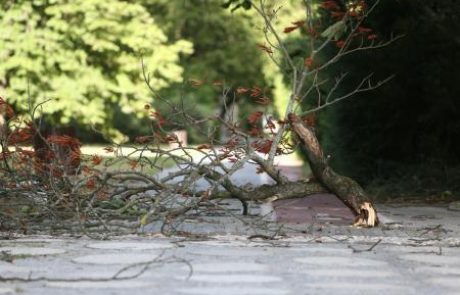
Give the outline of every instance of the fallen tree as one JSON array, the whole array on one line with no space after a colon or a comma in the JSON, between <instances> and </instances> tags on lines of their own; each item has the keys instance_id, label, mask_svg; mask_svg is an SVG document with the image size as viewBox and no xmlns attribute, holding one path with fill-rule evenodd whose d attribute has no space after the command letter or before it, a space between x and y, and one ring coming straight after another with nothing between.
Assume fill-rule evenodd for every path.
<instances>
[{"instance_id":1,"label":"fallen tree","mask_svg":"<svg viewBox=\"0 0 460 295\"><path fill-rule=\"evenodd\" d=\"M186 103L174 104L151 87L153 75L144 65L142 71L147 86L155 97L155 102L168 106L169 112L160 114L148 103L145 107L152 133L137 137L132 145L111 145L105 149L110 160L104 160L99 154L78 160L80 174L68 173L69 159L63 159L62 150L73 151L73 157L80 157L79 143L67 135L42 136L42 145L47 145L47 161L43 156L22 148L21 144L28 143L39 133L34 117L35 109L31 111L32 117L27 125L16 124L14 117L8 123L11 131L2 135L2 171L4 184L1 193L27 200L28 211L18 216L18 211L10 212L4 209L0 216L3 220L13 215L19 223L24 216L44 216L49 219L73 216L82 227L97 219L104 228L110 228L108 219L128 214L136 217L141 225L160 220L166 224L206 204L216 205L213 201L223 199L240 199L246 214L248 202L297 198L320 192L332 192L356 214L355 226L372 227L378 225L377 212L361 186L354 180L338 174L331 168L315 133L312 114L361 92L374 90L392 78L374 81L372 72L345 94L337 95L336 91L346 76L346 71L335 77L326 77L321 74L339 59L354 53L382 48L398 38L378 42L370 29L362 25L378 2L353 1L345 5L330 1L322 1L321 8L335 16L336 22L324 28L310 0L305 1L306 19L294 22L292 26L284 29L285 34L302 29L310 44L309 53L300 63L292 59L274 23L280 8L267 6L265 1L245 1L245 7L249 6L261 16L265 43L258 45L263 53L282 70L290 72L291 93L281 117L275 118L262 111L272 101L256 84L249 87L217 85L222 89L222 96L244 96L259 105L261 110L254 112L242 120L228 115L218 115L205 118L196 117L187 111ZM291 182L280 172L274 162L277 155L293 153L301 144L304 148L314 178ZM258 167L254 173L267 174L271 183L258 186L240 185L232 180L232 176L246 165ZM184 145L172 130L191 126L207 137L208 142L194 147ZM322 62L318 57L325 48L335 48L334 57ZM177 168L160 174L166 163ZM224 126L228 138L221 139L218 135ZM302 109L304 100L310 100L309 109ZM193 87L199 87L203 82L191 81ZM6 108L6 103L3 99L0 105ZM239 5L237 0L229 4ZM207 185L197 185L201 181Z\"/></svg>"}]
</instances>

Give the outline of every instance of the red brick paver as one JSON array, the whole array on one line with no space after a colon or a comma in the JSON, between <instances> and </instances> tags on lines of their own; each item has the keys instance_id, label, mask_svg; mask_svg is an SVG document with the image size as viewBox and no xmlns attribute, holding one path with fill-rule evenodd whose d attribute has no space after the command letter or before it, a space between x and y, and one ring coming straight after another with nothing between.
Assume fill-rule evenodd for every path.
<instances>
[{"instance_id":1,"label":"red brick paver","mask_svg":"<svg viewBox=\"0 0 460 295\"><path fill-rule=\"evenodd\" d=\"M273 206L277 221L285 223L319 223L342 224L351 224L354 219L354 213L347 207L333 194L315 194L304 198L285 200L281 200L273 202ZM297 165L280 165L278 167L289 180L294 181L303 177L302 172L302 167Z\"/></svg>"}]
</instances>

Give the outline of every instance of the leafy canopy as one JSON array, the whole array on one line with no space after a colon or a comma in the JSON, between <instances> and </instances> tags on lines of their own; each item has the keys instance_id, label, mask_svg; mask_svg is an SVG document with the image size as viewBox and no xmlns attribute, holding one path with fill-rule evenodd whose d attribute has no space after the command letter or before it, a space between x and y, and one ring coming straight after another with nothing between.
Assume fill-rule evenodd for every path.
<instances>
[{"instance_id":1,"label":"leafy canopy","mask_svg":"<svg viewBox=\"0 0 460 295\"><path fill-rule=\"evenodd\" d=\"M0 90L18 110L27 110L30 98L33 105L48 99L53 100L42 109L45 113L52 114L53 122L65 124L74 121L86 125L94 125L99 128L107 135L121 135L113 127L113 115L116 110L128 114L142 114L143 105L150 100L148 90L142 78L140 63L142 57L148 71L152 74L151 85L156 91L162 89L174 82L180 82L182 78L182 68L178 63L181 54L188 54L192 52L192 44L181 39L171 43L143 5L117 0L35 0L31 1L5 0L0 5Z\"/></svg>"}]
</instances>

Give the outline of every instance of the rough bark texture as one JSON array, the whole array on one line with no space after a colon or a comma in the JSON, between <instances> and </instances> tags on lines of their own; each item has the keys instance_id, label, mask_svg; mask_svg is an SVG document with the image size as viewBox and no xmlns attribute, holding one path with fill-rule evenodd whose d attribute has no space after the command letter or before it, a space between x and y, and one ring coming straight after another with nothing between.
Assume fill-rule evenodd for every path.
<instances>
[{"instance_id":1,"label":"rough bark texture","mask_svg":"<svg viewBox=\"0 0 460 295\"><path fill-rule=\"evenodd\" d=\"M355 223L356 226L361 226L372 227L378 225L378 218L375 210L370 200L360 185L352 179L338 174L328 165L322 149L314 132L309 127L305 126L299 118L294 114L290 114L289 118L293 131L298 135L302 142L307 153L307 157L313 174L318 181L328 190L333 193L349 207L353 210L357 217Z\"/></svg>"},{"instance_id":2,"label":"rough bark texture","mask_svg":"<svg viewBox=\"0 0 460 295\"><path fill-rule=\"evenodd\" d=\"M289 182L284 184L268 185L263 185L255 189L249 193L244 193L238 196L229 192L220 192L212 195L212 199L238 198L243 201L254 201L269 202L283 199L300 198L309 195L317 193L323 193L328 191L320 184L315 182L298 181L296 182Z\"/></svg>"}]
</instances>

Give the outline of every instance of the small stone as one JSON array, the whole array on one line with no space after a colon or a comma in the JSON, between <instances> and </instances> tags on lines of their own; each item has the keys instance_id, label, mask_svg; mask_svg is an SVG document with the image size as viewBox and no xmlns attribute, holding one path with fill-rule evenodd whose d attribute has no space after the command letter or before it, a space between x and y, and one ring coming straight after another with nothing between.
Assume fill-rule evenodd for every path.
<instances>
[{"instance_id":1,"label":"small stone","mask_svg":"<svg viewBox=\"0 0 460 295\"><path fill-rule=\"evenodd\" d=\"M118 264L129 264L146 263L152 261L159 256L155 254L103 254L99 255L90 255L78 257L71 260L76 263L91 264L105 265Z\"/></svg>"}]
</instances>

